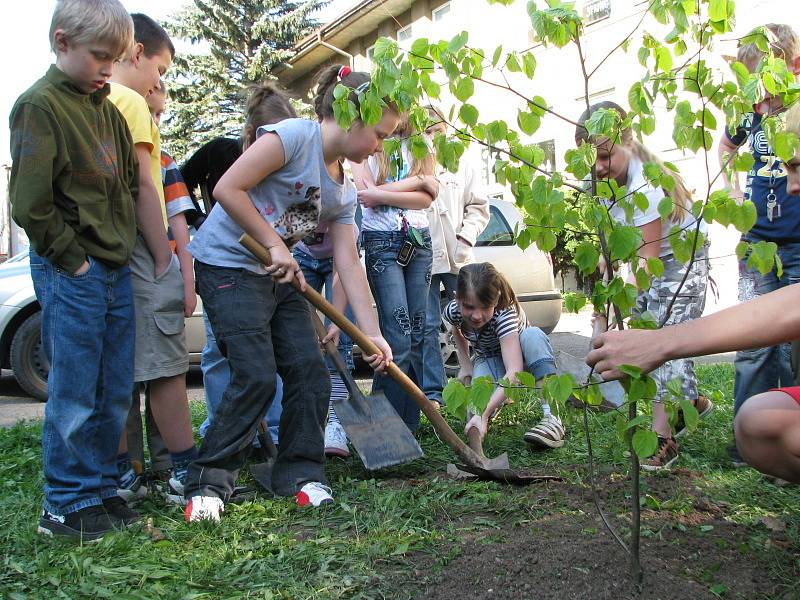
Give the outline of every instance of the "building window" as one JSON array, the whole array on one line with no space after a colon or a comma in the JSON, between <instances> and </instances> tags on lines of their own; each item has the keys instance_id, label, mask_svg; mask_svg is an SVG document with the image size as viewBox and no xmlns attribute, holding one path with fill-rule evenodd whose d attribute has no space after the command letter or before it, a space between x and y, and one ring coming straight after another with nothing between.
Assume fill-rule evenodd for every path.
<instances>
[{"instance_id":1,"label":"building window","mask_svg":"<svg viewBox=\"0 0 800 600\"><path fill-rule=\"evenodd\" d=\"M451 2L446 2L432 11L432 22L440 22L450 13L451 9Z\"/></svg>"},{"instance_id":2,"label":"building window","mask_svg":"<svg viewBox=\"0 0 800 600\"><path fill-rule=\"evenodd\" d=\"M400 43L411 40L413 33L411 24L397 31L397 41Z\"/></svg>"},{"instance_id":3,"label":"building window","mask_svg":"<svg viewBox=\"0 0 800 600\"><path fill-rule=\"evenodd\" d=\"M611 13L611 0L588 0L581 6L581 15L583 19L584 25L589 25L609 17Z\"/></svg>"}]
</instances>

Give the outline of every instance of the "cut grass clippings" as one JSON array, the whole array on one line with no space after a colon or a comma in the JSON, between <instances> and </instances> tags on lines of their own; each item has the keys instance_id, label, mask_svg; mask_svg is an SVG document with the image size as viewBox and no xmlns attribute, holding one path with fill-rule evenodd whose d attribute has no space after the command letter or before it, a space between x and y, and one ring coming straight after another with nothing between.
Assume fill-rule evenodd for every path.
<instances>
[{"instance_id":1,"label":"cut grass clippings","mask_svg":"<svg viewBox=\"0 0 800 600\"><path fill-rule=\"evenodd\" d=\"M419 437L427 458L377 474L366 473L357 458L330 461L327 468L336 503L325 509L298 508L291 499L265 499L226 507L221 524L185 524L181 509L166 504L159 498L149 498L138 506L160 535L142 527L105 537L99 544L85 545L43 538L35 533L42 493L40 423L24 423L0 431L0 545L4 549L0 577L0 598L334 598L412 598L443 582L449 565L471 549L503 540L502 532L511 528L544 527L561 519L590 520L596 515L587 490L587 451L579 412L572 411L566 420L569 436L564 449L535 454L521 441L524 430L539 418L535 405L519 401L503 410L486 440L487 456L508 452L513 467L563 475L566 483L514 488L490 482L461 483L445 478L444 469L454 456L424 422ZM747 532L737 544L743 561L760 561L774 586L753 597L797 597L800 492L797 487L775 487L752 469L729 469L726 452L730 437L733 368L729 365L698 366L702 391L712 396L717 408L698 429L681 439L681 456L676 466L682 475L643 476L644 536L681 543L709 533L714 525L693 525L699 501L713 506L715 520ZM616 437L613 415L590 415L590 425L604 508L624 533L628 507L625 448ZM740 597L713 567L683 570L680 575L713 597ZM591 523L576 530L575 557L581 557L581 536L597 537L603 528ZM196 425L204 418L203 407L195 402L191 413ZM623 561L614 576L623 582L628 573ZM647 545L643 546L643 564L648 565ZM573 597L567 589L560 597Z\"/></svg>"}]
</instances>

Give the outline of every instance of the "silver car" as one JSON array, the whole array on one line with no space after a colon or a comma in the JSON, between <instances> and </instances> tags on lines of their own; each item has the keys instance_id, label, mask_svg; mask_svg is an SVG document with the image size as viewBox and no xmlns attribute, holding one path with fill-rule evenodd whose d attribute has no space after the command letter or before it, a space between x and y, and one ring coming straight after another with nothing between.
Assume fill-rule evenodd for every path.
<instances>
[{"instance_id":1,"label":"silver car","mask_svg":"<svg viewBox=\"0 0 800 600\"><path fill-rule=\"evenodd\" d=\"M520 213L513 204L493 198L490 205L490 222L478 239L475 251L476 261L491 262L508 279L530 322L538 326L548 333L557 325L561 313L561 294L555 287L550 257L533 246L523 251L513 243L515 227L522 225ZM49 365L41 346L40 335L40 308L35 296L29 268L28 254L24 251L0 265L0 366L11 369L21 387L32 396L44 401L48 398L46 381ZM198 299L198 306L194 314L186 320L186 338L191 362L198 364L205 341L205 331L202 316L202 305ZM454 376L459 369L451 332L443 325L440 336L443 358L448 376Z\"/></svg>"}]
</instances>

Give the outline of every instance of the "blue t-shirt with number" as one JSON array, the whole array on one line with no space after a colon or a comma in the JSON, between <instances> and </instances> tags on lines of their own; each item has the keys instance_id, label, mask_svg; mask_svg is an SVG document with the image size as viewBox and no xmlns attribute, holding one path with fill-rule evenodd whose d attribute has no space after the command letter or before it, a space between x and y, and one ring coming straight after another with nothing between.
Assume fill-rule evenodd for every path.
<instances>
[{"instance_id":1,"label":"blue t-shirt with number","mask_svg":"<svg viewBox=\"0 0 800 600\"><path fill-rule=\"evenodd\" d=\"M752 201L757 211L757 220L752 229L743 236L744 240L753 241L765 240L780 244L800 242L800 198L791 196L787 190L787 175L784 164L774 153L768 142L762 127L762 114L747 113L733 136L725 132L731 142L738 146L748 142L755 162L747 177L744 198ZM777 217L777 207L773 221L768 220L767 207L767 196L772 191L775 195L775 199L780 208L781 217Z\"/></svg>"}]
</instances>

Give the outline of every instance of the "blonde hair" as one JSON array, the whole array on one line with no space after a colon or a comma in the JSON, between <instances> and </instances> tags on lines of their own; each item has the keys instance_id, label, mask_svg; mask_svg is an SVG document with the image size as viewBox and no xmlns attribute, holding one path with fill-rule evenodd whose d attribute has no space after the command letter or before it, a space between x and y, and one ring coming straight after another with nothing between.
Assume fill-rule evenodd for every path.
<instances>
[{"instance_id":1,"label":"blonde hair","mask_svg":"<svg viewBox=\"0 0 800 600\"><path fill-rule=\"evenodd\" d=\"M790 25L770 23L764 25L772 54L777 58L781 58L788 66L800 53L800 38ZM740 46L737 52L737 60L747 66L749 70L755 70L765 54L754 43L748 43Z\"/></svg>"},{"instance_id":2,"label":"blonde hair","mask_svg":"<svg viewBox=\"0 0 800 600\"><path fill-rule=\"evenodd\" d=\"M787 110L785 114L785 131L793 133L799 137L800 137L800 103L796 103Z\"/></svg>"},{"instance_id":3,"label":"blonde hair","mask_svg":"<svg viewBox=\"0 0 800 600\"><path fill-rule=\"evenodd\" d=\"M115 57L124 57L133 45L134 37L134 28L132 18L118 0L57 0L49 32L52 51L57 52L54 36L56 30L62 30L70 43L75 44L105 43L109 45Z\"/></svg>"},{"instance_id":4,"label":"blonde hair","mask_svg":"<svg viewBox=\"0 0 800 600\"><path fill-rule=\"evenodd\" d=\"M691 194L681 176L672 169L668 167L646 147L633 137L631 127L620 129L612 143L620 143L643 163L653 163L657 165L674 180L674 189L670 191L664 189L664 193L673 200L673 209L670 215L670 220L674 223L680 223L691 209ZM603 109L616 111L623 122L627 117L627 113L616 103L609 101L602 101L591 106L581 114L577 122L575 137L576 145L582 142L595 143L602 140L593 139L589 135L585 124L594 112Z\"/></svg>"},{"instance_id":5,"label":"blonde hair","mask_svg":"<svg viewBox=\"0 0 800 600\"><path fill-rule=\"evenodd\" d=\"M406 178L429 176L435 174L436 160L436 155L434 149L430 147L429 152L425 157L419 160L413 159L408 174ZM391 157L387 156L385 152L381 152L376 155L378 170L375 184L379 185L386 183L391 167ZM401 114L401 123L395 131L395 135L403 139L413 135L423 135L413 131L410 125L408 113ZM429 114L436 109L428 108Z\"/></svg>"}]
</instances>

